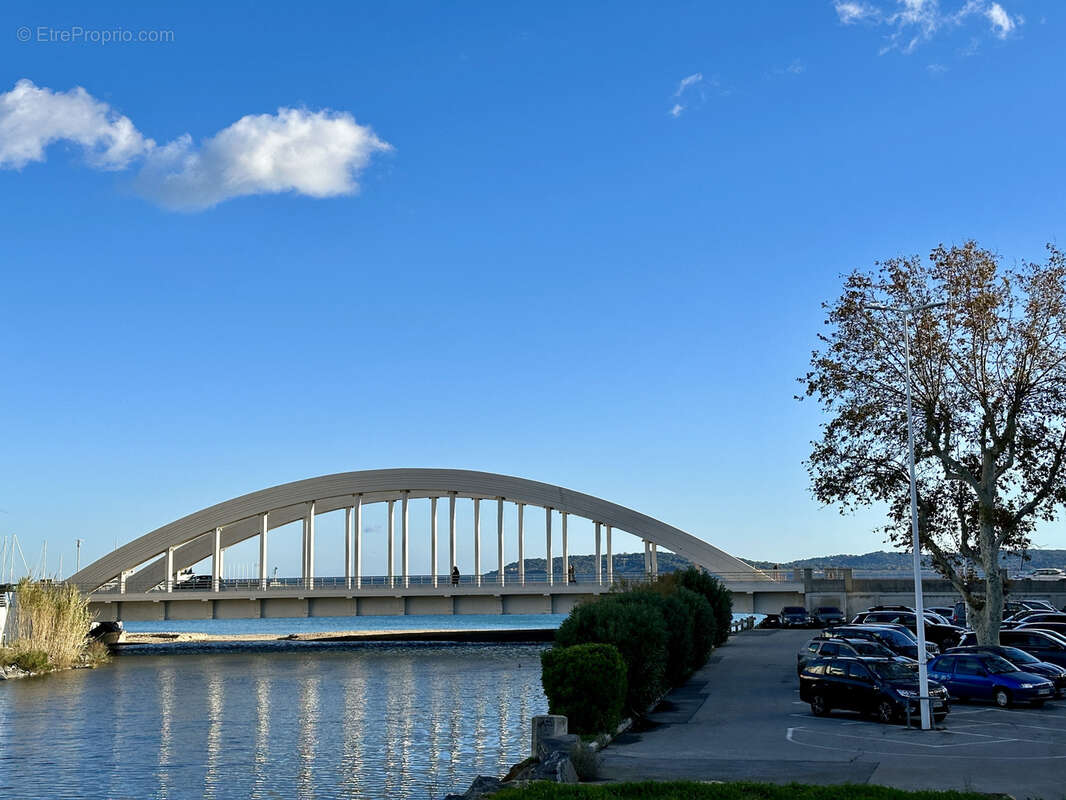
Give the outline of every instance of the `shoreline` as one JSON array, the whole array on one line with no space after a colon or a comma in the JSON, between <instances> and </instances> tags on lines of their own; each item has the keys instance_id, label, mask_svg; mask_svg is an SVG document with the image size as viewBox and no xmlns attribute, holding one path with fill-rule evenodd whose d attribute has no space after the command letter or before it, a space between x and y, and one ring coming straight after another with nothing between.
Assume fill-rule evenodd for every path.
<instances>
[{"instance_id":1,"label":"shoreline","mask_svg":"<svg viewBox=\"0 0 1066 800\"><path fill-rule=\"evenodd\" d=\"M162 649L171 644L220 644L243 643L257 644L303 642L325 644L333 643L388 642L511 643L523 642L544 643L554 641L555 628L536 629L426 630L347 631L277 634L252 633L214 634L195 632L124 632L120 640L111 649L119 654L126 646L134 646L139 649L155 647Z\"/></svg>"}]
</instances>

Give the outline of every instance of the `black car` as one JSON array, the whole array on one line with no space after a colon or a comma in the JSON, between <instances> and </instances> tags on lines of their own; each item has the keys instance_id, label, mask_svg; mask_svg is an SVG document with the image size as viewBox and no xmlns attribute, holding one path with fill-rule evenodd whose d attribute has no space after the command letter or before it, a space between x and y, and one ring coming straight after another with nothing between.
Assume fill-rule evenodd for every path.
<instances>
[{"instance_id":1,"label":"black car","mask_svg":"<svg viewBox=\"0 0 1066 800\"><path fill-rule=\"evenodd\" d=\"M1010 630L1001 630L999 637L1001 645L1020 649L1043 662L1066 667L1066 641L1054 634L1038 630L1030 630L1012 629ZM975 632L968 632L963 638L960 644L964 646L977 645Z\"/></svg>"},{"instance_id":2,"label":"black car","mask_svg":"<svg viewBox=\"0 0 1066 800\"><path fill-rule=\"evenodd\" d=\"M805 608L801 606L784 606L779 616L782 627L806 627L812 624L812 618Z\"/></svg>"},{"instance_id":3,"label":"black car","mask_svg":"<svg viewBox=\"0 0 1066 800\"><path fill-rule=\"evenodd\" d=\"M821 626L829 626L843 624L846 620L844 614L838 607L830 606L819 606L814 609L812 616L815 623Z\"/></svg>"},{"instance_id":4,"label":"black car","mask_svg":"<svg viewBox=\"0 0 1066 800\"><path fill-rule=\"evenodd\" d=\"M829 638L814 638L804 648L797 653L797 674L801 673L807 662L813 659L843 656L848 657L876 657L897 660L907 663L915 663L905 657L896 655L885 646L874 640Z\"/></svg>"},{"instance_id":5,"label":"black car","mask_svg":"<svg viewBox=\"0 0 1066 800\"><path fill-rule=\"evenodd\" d=\"M1023 624L1046 623L1050 622L1059 623L1066 623L1066 614L1055 612L1033 611L1032 610L1025 612L1020 612L1010 617L1003 621L1003 627L1017 627Z\"/></svg>"},{"instance_id":6,"label":"black car","mask_svg":"<svg viewBox=\"0 0 1066 800\"><path fill-rule=\"evenodd\" d=\"M848 625L838 626L823 632L823 637L858 638L876 641L882 644L894 653L917 661L919 648L912 632L901 626ZM927 657L939 654L939 648L931 642L927 642Z\"/></svg>"},{"instance_id":7,"label":"black car","mask_svg":"<svg viewBox=\"0 0 1066 800\"><path fill-rule=\"evenodd\" d=\"M812 714L824 716L834 709L850 710L875 715L882 722L889 723L900 720L908 711L913 716L919 713L919 685L915 667L892 660L877 658L829 658L811 660L800 674L800 698L811 705ZM949 711L947 690L940 685L930 681L929 688L933 717L940 722Z\"/></svg>"},{"instance_id":8,"label":"black car","mask_svg":"<svg viewBox=\"0 0 1066 800\"><path fill-rule=\"evenodd\" d=\"M998 656L1004 659L1022 671L1048 679L1054 684L1056 696L1061 697L1066 689L1066 668L1052 663L1044 662L1025 651L1015 647L1000 645L975 645L948 649L945 654L964 653L984 653Z\"/></svg>"},{"instance_id":9,"label":"black car","mask_svg":"<svg viewBox=\"0 0 1066 800\"><path fill-rule=\"evenodd\" d=\"M912 611L875 611L869 612L856 618L856 622L863 624L896 624L904 626L913 632L917 634L917 614ZM936 623L925 617L925 634L927 641L932 641L940 648L956 646L965 630L959 626Z\"/></svg>"},{"instance_id":10,"label":"black car","mask_svg":"<svg viewBox=\"0 0 1066 800\"><path fill-rule=\"evenodd\" d=\"M1066 637L1066 622L1031 622L1027 621L1011 629L1014 630L1031 630L1036 629L1048 631L1058 634L1061 637Z\"/></svg>"}]
</instances>

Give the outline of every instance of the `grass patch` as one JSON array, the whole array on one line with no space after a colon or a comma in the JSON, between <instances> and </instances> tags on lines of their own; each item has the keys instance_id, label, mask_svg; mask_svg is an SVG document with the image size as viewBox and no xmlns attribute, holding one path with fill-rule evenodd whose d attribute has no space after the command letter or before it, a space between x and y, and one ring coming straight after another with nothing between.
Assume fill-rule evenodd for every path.
<instances>
[{"instance_id":1,"label":"grass patch","mask_svg":"<svg viewBox=\"0 0 1066 800\"><path fill-rule=\"evenodd\" d=\"M873 785L851 784L832 786L818 786L799 784L784 785L743 782L713 783L681 782L648 782L590 785L567 785L539 782L520 789L508 789L494 795L492 800L989 800L990 795L976 792L936 791L908 791Z\"/></svg>"},{"instance_id":2,"label":"grass patch","mask_svg":"<svg viewBox=\"0 0 1066 800\"><path fill-rule=\"evenodd\" d=\"M15 589L16 600L8 621L10 661L27 669L23 664L34 664L33 672L48 669L66 669L78 662L86 652L86 638L91 621L87 600L76 587L48 582L22 579Z\"/></svg>"}]
</instances>

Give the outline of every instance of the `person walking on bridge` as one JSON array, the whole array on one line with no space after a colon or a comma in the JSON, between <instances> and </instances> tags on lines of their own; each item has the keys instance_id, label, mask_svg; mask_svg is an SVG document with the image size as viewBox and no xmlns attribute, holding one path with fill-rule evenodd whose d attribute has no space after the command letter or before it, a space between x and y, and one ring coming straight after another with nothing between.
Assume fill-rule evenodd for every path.
<instances>
[{"instance_id":1,"label":"person walking on bridge","mask_svg":"<svg viewBox=\"0 0 1066 800\"><path fill-rule=\"evenodd\" d=\"M460 581L460 572L457 566L453 566L451 572L451 582L453 586L458 586Z\"/></svg>"}]
</instances>

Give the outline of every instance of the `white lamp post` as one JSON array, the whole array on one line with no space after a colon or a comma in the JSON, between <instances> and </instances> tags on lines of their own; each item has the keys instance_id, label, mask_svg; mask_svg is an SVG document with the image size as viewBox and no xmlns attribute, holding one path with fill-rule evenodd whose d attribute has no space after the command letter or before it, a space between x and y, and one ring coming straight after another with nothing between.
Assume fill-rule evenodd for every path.
<instances>
[{"instance_id":1,"label":"white lamp post","mask_svg":"<svg viewBox=\"0 0 1066 800\"><path fill-rule=\"evenodd\" d=\"M905 341L907 417L910 494L916 627L918 643L919 697L922 730L928 730L932 728L929 694L923 593L921 571L921 557L919 537L912 414L911 369L909 341L909 318L916 312L945 306L944 301L907 308L897 308L868 304L867 309L898 313L902 315Z\"/></svg>"}]
</instances>

